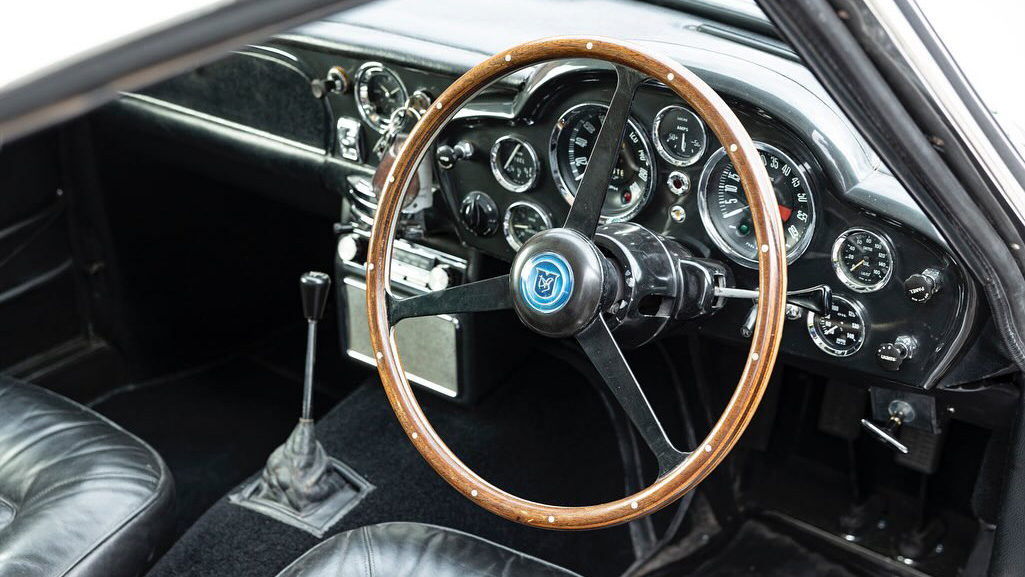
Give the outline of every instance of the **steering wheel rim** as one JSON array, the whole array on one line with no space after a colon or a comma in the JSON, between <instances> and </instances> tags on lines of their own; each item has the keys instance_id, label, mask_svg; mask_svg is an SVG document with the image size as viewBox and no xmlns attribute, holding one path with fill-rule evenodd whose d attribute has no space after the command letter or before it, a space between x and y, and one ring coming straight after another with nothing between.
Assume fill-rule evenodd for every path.
<instances>
[{"instance_id":1,"label":"steering wheel rim","mask_svg":"<svg viewBox=\"0 0 1025 577\"><path fill-rule=\"evenodd\" d=\"M434 102L408 136L390 170L380 196L367 255L367 305L370 337L382 383L394 412L414 447L447 482L476 504L504 518L529 526L567 530L592 529L620 524L648 515L675 501L697 485L725 458L749 423L769 381L779 348L785 311L786 281L786 253L783 232L772 185L751 139L736 116L717 93L684 66L637 45L602 37L571 36L542 39L521 44L487 59L459 78ZM748 200L759 248L759 301L754 334L743 371L734 393L715 426L693 452L680 454L680 461L639 492L611 502L586 506L559 506L534 502L511 494L487 482L455 456L427 420L406 377L393 336L393 326L406 317L512 308L513 290L507 275L401 300L390 294L391 252L403 194L432 145L459 108L495 80L528 66L568 58L596 59L612 63L617 71L617 88L594 148L596 156L600 143L614 142L617 151L623 132L615 123L625 124L637 87L647 77L660 81L688 103L721 141L737 171ZM565 227L593 239L609 176L589 178L586 170ZM580 334L587 332L607 346L609 342L622 357L600 312L577 336L595 362ZM650 406L640 391L640 398L650 413ZM624 359L621 366L634 378ZM643 429L642 435L659 455ZM602 194L583 194L593 188Z\"/></svg>"}]
</instances>

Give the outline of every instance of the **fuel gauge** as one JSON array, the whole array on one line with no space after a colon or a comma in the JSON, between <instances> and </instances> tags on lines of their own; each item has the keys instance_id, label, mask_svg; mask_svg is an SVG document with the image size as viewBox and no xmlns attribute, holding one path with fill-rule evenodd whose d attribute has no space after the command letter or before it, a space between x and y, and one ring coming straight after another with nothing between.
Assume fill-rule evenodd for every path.
<instances>
[{"instance_id":1,"label":"fuel gauge","mask_svg":"<svg viewBox=\"0 0 1025 577\"><path fill-rule=\"evenodd\" d=\"M504 136L496 140L491 150L490 161L492 171L497 181L504 187L513 192L524 192L532 187L536 182L539 171L539 160L533 147L528 143L516 137L510 136Z\"/></svg>"}]
</instances>

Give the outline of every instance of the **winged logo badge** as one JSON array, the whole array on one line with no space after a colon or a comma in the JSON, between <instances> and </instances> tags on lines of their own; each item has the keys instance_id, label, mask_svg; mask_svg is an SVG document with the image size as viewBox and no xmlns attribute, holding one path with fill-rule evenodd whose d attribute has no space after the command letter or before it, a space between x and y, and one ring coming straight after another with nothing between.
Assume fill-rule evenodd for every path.
<instances>
[{"instance_id":1,"label":"winged logo badge","mask_svg":"<svg viewBox=\"0 0 1025 577\"><path fill-rule=\"evenodd\" d=\"M537 296L542 299L551 297L556 286L556 281L562 276L557 272L545 270L539 267L537 272L534 291Z\"/></svg>"}]
</instances>

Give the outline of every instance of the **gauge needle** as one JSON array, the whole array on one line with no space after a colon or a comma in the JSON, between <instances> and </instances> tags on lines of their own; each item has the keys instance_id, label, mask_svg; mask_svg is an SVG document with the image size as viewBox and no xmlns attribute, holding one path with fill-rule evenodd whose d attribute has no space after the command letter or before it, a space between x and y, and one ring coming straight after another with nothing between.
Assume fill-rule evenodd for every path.
<instances>
[{"instance_id":1,"label":"gauge needle","mask_svg":"<svg viewBox=\"0 0 1025 577\"><path fill-rule=\"evenodd\" d=\"M748 205L740 208L733 210L722 215L723 218L726 219L731 218L749 209Z\"/></svg>"},{"instance_id":2,"label":"gauge needle","mask_svg":"<svg viewBox=\"0 0 1025 577\"><path fill-rule=\"evenodd\" d=\"M519 151L522 145L519 143L517 143L511 153L508 159L503 166L503 170L507 170L509 166Z\"/></svg>"},{"instance_id":3,"label":"gauge needle","mask_svg":"<svg viewBox=\"0 0 1025 577\"><path fill-rule=\"evenodd\" d=\"M865 259L863 259L851 267L851 271L857 270L859 267L865 264Z\"/></svg>"},{"instance_id":4,"label":"gauge needle","mask_svg":"<svg viewBox=\"0 0 1025 577\"><path fill-rule=\"evenodd\" d=\"M823 333L827 335L829 335L835 332L839 327L839 325L834 325L829 328L824 330Z\"/></svg>"}]
</instances>

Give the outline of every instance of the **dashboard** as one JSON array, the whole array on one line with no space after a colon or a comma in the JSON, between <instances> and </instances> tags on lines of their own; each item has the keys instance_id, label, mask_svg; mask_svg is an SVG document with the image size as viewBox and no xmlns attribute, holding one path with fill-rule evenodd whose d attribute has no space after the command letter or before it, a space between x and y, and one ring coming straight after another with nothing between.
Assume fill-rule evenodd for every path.
<instances>
[{"instance_id":1,"label":"dashboard","mask_svg":"<svg viewBox=\"0 0 1025 577\"><path fill-rule=\"evenodd\" d=\"M621 18L654 23L639 41L687 65L722 95L755 140L775 189L788 250L790 291L828 285L834 298L829 316L792 308L785 324L780 358L819 372L869 382L899 383L918 388L944 386L954 361L966 354L988 318L974 283L946 249L946 242L906 190L894 179L795 55L773 39L650 5L612 2ZM358 273L360 246L373 215L372 179L382 155L377 146L400 108L413 101L428 105L462 72L505 46L560 31L559 22L573 19L581 32L620 36L617 24L597 16L610 2L584 0L592 9L580 13L578 3L498 2L509 15L509 26L498 31L484 25L485 15L461 0L446 0L428 14L418 13L412 0L387 0L318 21L141 92L125 95L110 114L145 119L165 136L176 130L217 143L208 150L259 160L260 166L302 181L334 207L342 199L341 224L349 238L338 252L349 273ZM497 82L465 106L441 134L403 233L411 248L405 285L427 291L435 268L459 269L451 280L475 280L484 269L499 271L532 234L561 224L567 214L616 81L609 67L593 61L562 61L526 69ZM685 102L654 81L639 88L603 210L604 222L632 222L677 242L693 255L726 263L738 288L757 288L753 238L745 197L721 144ZM716 315L679 327L742 348L755 302L731 298ZM282 195L290 202L307 202L293 194ZM417 18L394 18L407 10Z\"/></svg>"}]
</instances>

